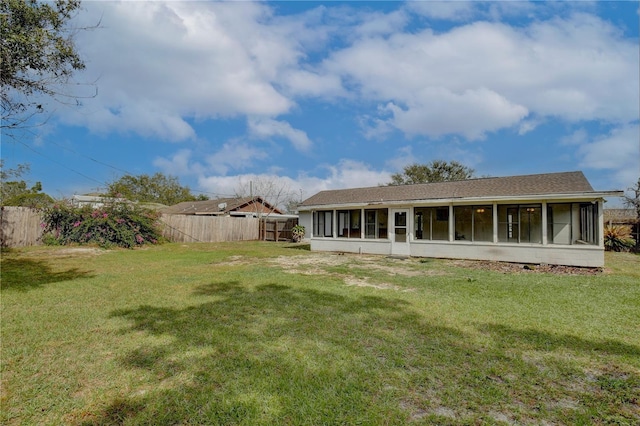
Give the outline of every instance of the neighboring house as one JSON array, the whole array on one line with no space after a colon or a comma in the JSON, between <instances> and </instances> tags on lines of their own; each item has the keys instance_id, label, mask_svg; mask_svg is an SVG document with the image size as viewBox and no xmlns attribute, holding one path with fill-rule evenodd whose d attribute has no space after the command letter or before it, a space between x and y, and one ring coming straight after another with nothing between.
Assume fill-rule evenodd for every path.
<instances>
[{"instance_id":1,"label":"neighboring house","mask_svg":"<svg viewBox=\"0 0 640 426\"><path fill-rule=\"evenodd\" d=\"M82 207L89 206L94 209L96 209L104 206L105 204L113 202L123 202L126 200L119 198L115 198L107 197L92 195L73 195L71 199L72 205L76 207Z\"/></svg>"},{"instance_id":2,"label":"neighboring house","mask_svg":"<svg viewBox=\"0 0 640 426\"><path fill-rule=\"evenodd\" d=\"M520 176L484 178L449 182L322 191L306 200L300 205L300 224L306 227L312 250L443 258L453 258L600 267L604 265L603 220L603 198L623 196L623 191L595 191L581 171Z\"/></svg>"},{"instance_id":3,"label":"neighboring house","mask_svg":"<svg viewBox=\"0 0 640 426\"><path fill-rule=\"evenodd\" d=\"M220 216L250 216L261 217L269 215L283 215L281 210L271 205L260 197L227 198L201 201L193 201L183 202L160 210L164 214L199 215Z\"/></svg>"}]
</instances>

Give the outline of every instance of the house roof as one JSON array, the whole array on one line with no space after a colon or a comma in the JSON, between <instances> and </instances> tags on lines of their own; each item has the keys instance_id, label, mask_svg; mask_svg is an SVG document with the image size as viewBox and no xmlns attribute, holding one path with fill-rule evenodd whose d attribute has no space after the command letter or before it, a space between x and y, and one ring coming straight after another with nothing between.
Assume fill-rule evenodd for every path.
<instances>
[{"instance_id":1,"label":"house roof","mask_svg":"<svg viewBox=\"0 0 640 426\"><path fill-rule=\"evenodd\" d=\"M182 202L172 206L162 209L161 212L165 214L179 214L192 215L196 214L221 215L236 211L255 202L261 203L266 207L273 210L274 213L283 213L278 209L273 207L267 202L260 197L242 197L240 198L223 198L212 200Z\"/></svg>"},{"instance_id":2,"label":"house roof","mask_svg":"<svg viewBox=\"0 0 640 426\"><path fill-rule=\"evenodd\" d=\"M455 181L408 185L384 186L322 191L304 201L300 206L302 210L309 210L312 206L349 205L380 203L394 203L412 201L422 201L456 199L508 198L533 197L554 194L574 195L579 194L599 196L617 196L622 195L622 191L595 192L583 173L579 171L569 172L502 177L492 177Z\"/></svg>"}]
</instances>

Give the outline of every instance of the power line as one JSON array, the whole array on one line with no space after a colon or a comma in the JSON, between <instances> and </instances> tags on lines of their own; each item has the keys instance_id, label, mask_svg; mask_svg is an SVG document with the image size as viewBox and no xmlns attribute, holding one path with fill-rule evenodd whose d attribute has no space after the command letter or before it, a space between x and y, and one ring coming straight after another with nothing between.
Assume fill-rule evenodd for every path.
<instances>
[{"instance_id":1,"label":"power line","mask_svg":"<svg viewBox=\"0 0 640 426\"><path fill-rule=\"evenodd\" d=\"M87 179L98 183L104 185L105 183L96 179L86 175L76 170L71 168L60 162L38 151L31 147L27 144L21 141L17 140L15 141L19 143L28 149L37 154L52 162L61 166L66 169L75 173Z\"/></svg>"},{"instance_id":2,"label":"power line","mask_svg":"<svg viewBox=\"0 0 640 426\"><path fill-rule=\"evenodd\" d=\"M22 145L31 151L56 164L91 181L96 182L103 186L108 186L107 183L94 178L80 172L41 152L40 152L27 144L17 139L12 139ZM135 176L135 174L123 169L101 161L62 145L53 141L44 139L44 142L49 143L68 151L74 154L88 159L96 163L124 173L131 176ZM228 194L197 190L189 188L191 192L215 196L219 198L235 197L237 194Z\"/></svg>"}]
</instances>

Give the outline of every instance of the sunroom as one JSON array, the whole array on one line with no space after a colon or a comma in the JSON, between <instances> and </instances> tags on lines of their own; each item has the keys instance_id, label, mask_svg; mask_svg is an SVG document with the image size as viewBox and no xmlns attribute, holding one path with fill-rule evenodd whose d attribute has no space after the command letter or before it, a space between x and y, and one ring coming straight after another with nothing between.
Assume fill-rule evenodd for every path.
<instances>
[{"instance_id":1,"label":"sunroom","mask_svg":"<svg viewBox=\"0 0 640 426\"><path fill-rule=\"evenodd\" d=\"M595 191L580 171L548 174L477 179L416 185L391 186L323 191L304 201L300 208L300 223L305 225L312 250L427 257L453 258L600 267L604 265L603 222L603 198L621 196L623 191Z\"/></svg>"}]
</instances>

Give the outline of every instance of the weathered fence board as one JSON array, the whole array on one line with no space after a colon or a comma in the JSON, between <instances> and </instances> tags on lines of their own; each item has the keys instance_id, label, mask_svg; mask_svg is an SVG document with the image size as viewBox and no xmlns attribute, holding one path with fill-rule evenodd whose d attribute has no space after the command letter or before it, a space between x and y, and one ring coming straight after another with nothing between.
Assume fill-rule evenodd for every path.
<instances>
[{"instance_id":1,"label":"weathered fence board","mask_svg":"<svg viewBox=\"0 0 640 426\"><path fill-rule=\"evenodd\" d=\"M260 223L260 239L268 241L291 241L293 236L292 231L293 227L299 223L297 218L280 219L276 218L265 218Z\"/></svg>"},{"instance_id":2,"label":"weathered fence board","mask_svg":"<svg viewBox=\"0 0 640 426\"><path fill-rule=\"evenodd\" d=\"M41 222L41 215L39 211L26 207L18 207L4 206L0 208L0 245L3 247L22 247L41 244L42 231Z\"/></svg>"},{"instance_id":3,"label":"weathered fence board","mask_svg":"<svg viewBox=\"0 0 640 426\"><path fill-rule=\"evenodd\" d=\"M235 217L198 216L192 215L162 215L161 220L164 224L163 236L171 241L178 242L217 242L232 241L255 240L259 239L259 219L255 218Z\"/></svg>"}]
</instances>

